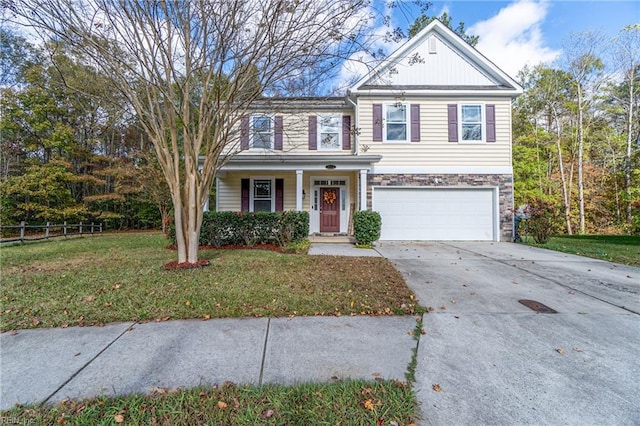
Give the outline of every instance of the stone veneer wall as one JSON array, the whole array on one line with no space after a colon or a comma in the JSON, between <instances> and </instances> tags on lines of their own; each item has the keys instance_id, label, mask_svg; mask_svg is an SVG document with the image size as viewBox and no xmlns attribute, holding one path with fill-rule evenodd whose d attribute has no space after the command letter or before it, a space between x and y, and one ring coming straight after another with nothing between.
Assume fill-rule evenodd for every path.
<instances>
[{"instance_id":1,"label":"stone veneer wall","mask_svg":"<svg viewBox=\"0 0 640 426\"><path fill-rule=\"evenodd\" d=\"M511 174L492 174L488 175L482 174L368 174L367 179L367 208L372 209L372 186L407 186L440 187L456 186L461 187L478 187L487 186L499 188L500 227L500 240L510 242L513 237L513 222L512 218L513 204L513 179Z\"/></svg>"}]
</instances>

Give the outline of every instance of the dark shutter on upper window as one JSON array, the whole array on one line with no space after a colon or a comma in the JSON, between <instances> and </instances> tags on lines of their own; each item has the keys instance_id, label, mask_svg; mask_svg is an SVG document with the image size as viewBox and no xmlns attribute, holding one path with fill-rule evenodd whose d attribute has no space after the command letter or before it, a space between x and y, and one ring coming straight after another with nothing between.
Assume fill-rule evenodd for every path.
<instances>
[{"instance_id":1,"label":"dark shutter on upper window","mask_svg":"<svg viewBox=\"0 0 640 426\"><path fill-rule=\"evenodd\" d=\"M411 142L419 142L421 138L420 131L420 104L411 104L410 109L411 131Z\"/></svg>"},{"instance_id":2,"label":"dark shutter on upper window","mask_svg":"<svg viewBox=\"0 0 640 426\"><path fill-rule=\"evenodd\" d=\"M458 142L458 128L457 113L458 107L457 109L457 104L450 104L447 106L448 110L448 142Z\"/></svg>"},{"instance_id":3,"label":"dark shutter on upper window","mask_svg":"<svg viewBox=\"0 0 640 426\"><path fill-rule=\"evenodd\" d=\"M241 211L249 211L250 189L250 179L246 178L245 179L241 179Z\"/></svg>"},{"instance_id":4,"label":"dark shutter on upper window","mask_svg":"<svg viewBox=\"0 0 640 426\"><path fill-rule=\"evenodd\" d=\"M382 104L373 104L373 141L383 141L383 125L382 108Z\"/></svg>"},{"instance_id":5,"label":"dark shutter on upper window","mask_svg":"<svg viewBox=\"0 0 640 426\"><path fill-rule=\"evenodd\" d=\"M249 149L249 134L250 120L249 116L243 116L241 119L241 150L245 150Z\"/></svg>"},{"instance_id":6,"label":"dark shutter on upper window","mask_svg":"<svg viewBox=\"0 0 640 426\"><path fill-rule=\"evenodd\" d=\"M317 150L317 116L313 115L314 116L309 116L308 142L308 150Z\"/></svg>"},{"instance_id":7,"label":"dark shutter on upper window","mask_svg":"<svg viewBox=\"0 0 640 426\"><path fill-rule=\"evenodd\" d=\"M275 116L274 123L274 150L283 150L283 116Z\"/></svg>"},{"instance_id":8,"label":"dark shutter on upper window","mask_svg":"<svg viewBox=\"0 0 640 426\"><path fill-rule=\"evenodd\" d=\"M279 212L284 210L284 179L276 179L275 182L275 210Z\"/></svg>"},{"instance_id":9,"label":"dark shutter on upper window","mask_svg":"<svg viewBox=\"0 0 640 426\"><path fill-rule=\"evenodd\" d=\"M486 121L486 142L496 142L495 113L495 105L491 104L487 104L485 107Z\"/></svg>"},{"instance_id":10,"label":"dark shutter on upper window","mask_svg":"<svg viewBox=\"0 0 640 426\"><path fill-rule=\"evenodd\" d=\"M345 115L342 119L342 149L347 150L351 149L351 116Z\"/></svg>"}]
</instances>

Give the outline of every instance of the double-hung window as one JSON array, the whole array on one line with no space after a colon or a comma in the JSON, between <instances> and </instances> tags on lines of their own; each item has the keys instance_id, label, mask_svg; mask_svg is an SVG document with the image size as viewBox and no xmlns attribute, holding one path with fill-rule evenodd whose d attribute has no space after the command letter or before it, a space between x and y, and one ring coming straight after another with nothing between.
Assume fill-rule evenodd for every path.
<instances>
[{"instance_id":1,"label":"double-hung window","mask_svg":"<svg viewBox=\"0 0 640 426\"><path fill-rule=\"evenodd\" d=\"M385 104L385 117L384 124L385 140L389 142L407 142L410 140L408 123L407 104L399 103L395 103L393 104Z\"/></svg>"},{"instance_id":2,"label":"double-hung window","mask_svg":"<svg viewBox=\"0 0 640 426\"><path fill-rule=\"evenodd\" d=\"M270 115L254 115L252 118L252 132L251 149L274 149L274 131L273 120Z\"/></svg>"},{"instance_id":3,"label":"double-hung window","mask_svg":"<svg viewBox=\"0 0 640 426\"><path fill-rule=\"evenodd\" d=\"M482 105L462 104L460 107L460 142L480 142L484 141L483 116L483 110Z\"/></svg>"},{"instance_id":4,"label":"double-hung window","mask_svg":"<svg viewBox=\"0 0 640 426\"><path fill-rule=\"evenodd\" d=\"M269 212L273 211L274 190L273 185L273 179L254 179L252 191L253 191L252 198L253 207L252 211L257 212Z\"/></svg>"},{"instance_id":5,"label":"double-hung window","mask_svg":"<svg viewBox=\"0 0 640 426\"><path fill-rule=\"evenodd\" d=\"M320 150L341 150L342 144L341 138L342 134L342 116L338 115L320 115L319 120L318 145Z\"/></svg>"}]
</instances>

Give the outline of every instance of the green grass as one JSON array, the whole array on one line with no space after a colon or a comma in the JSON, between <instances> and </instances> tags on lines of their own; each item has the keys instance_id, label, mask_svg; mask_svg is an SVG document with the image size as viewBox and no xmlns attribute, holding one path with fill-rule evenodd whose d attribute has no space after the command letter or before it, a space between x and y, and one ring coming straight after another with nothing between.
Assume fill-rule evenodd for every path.
<instances>
[{"instance_id":1,"label":"green grass","mask_svg":"<svg viewBox=\"0 0 640 426\"><path fill-rule=\"evenodd\" d=\"M211 266L199 269L166 271L163 264L176 259L176 252L166 248L168 241L159 234L116 234L110 235L41 242L1 248L2 286L0 290L0 327L2 331L38 327L64 327L76 325L94 325L122 321L145 321L175 319L265 316L414 314L421 311L399 272L385 258L313 256L258 250L201 250L200 257L211 261Z\"/></svg>"},{"instance_id":2,"label":"green grass","mask_svg":"<svg viewBox=\"0 0 640 426\"><path fill-rule=\"evenodd\" d=\"M176 253L166 248L168 242L162 235L140 234L109 235L32 243L1 248L0 328L5 331L24 328L103 324L116 321L160 321L169 319L262 316L390 314L410 314L422 312L401 276L385 258L312 256L255 250L201 250L200 257L211 261L211 266L202 269L165 271L164 264L176 259ZM227 425L377 425L380 418L384 424L410 425L418 415L417 402L410 384L397 381L347 381L317 384L246 386L227 384L219 387L175 390L159 389L151 395L133 395L114 398L99 397L82 401L66 401L58 405L24 406L0 413L0 422L23 424L109 425L120 424L190 425L194 424Z\"/></svg>"},{"instance_id":3,"label":"green grass","mask_svg":"<svg viewBox=\"0 0 640 426\"><path fill-rule=\"evenodd\" d=\"M547 244L536 244L530 239L529 244L553 250L590 257L633 266L640 267L640 236L606 235L578 235L574 236L556 236L551 238Z\"/></svg>"},{"instance_id":4,"label":"green grass","mask_svg":"<svg viewBox=\"0 0 640 426\"><path fill-rule=\"evenodd\" d=\"M115 424L188 426L204 424L211 425L365 425L388 424L409 425L415 420L417 411L415 394L406 383L395 381L374 381L347 380L320 384L304 384L293 386L270 385L258 386L238 386L228 383L218 387L175 391L159 389L151 396L134 395L115 398L98 398L81 401L68 401L55 405L18 407L2 413L0 420L10 420L17 424L111 425Z\"/></svg>"}]
</instances>

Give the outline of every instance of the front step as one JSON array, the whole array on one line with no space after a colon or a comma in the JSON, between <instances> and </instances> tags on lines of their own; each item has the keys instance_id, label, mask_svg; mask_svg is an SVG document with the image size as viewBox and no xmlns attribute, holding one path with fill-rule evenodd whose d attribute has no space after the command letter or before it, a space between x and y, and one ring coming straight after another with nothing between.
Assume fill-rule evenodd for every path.
<instances>
[{"instance_id":1,"label":"front step","mask_svg":"<svg viewBox=\"0 0 640 426\"><path fill-rule=\"evenodd\" d=\"M318 234L309 235L309 239L310 243L355 243L355 238L347 235L342 234L322 233L323 234L318 233Z\"/></svg>"}]
</instances>

